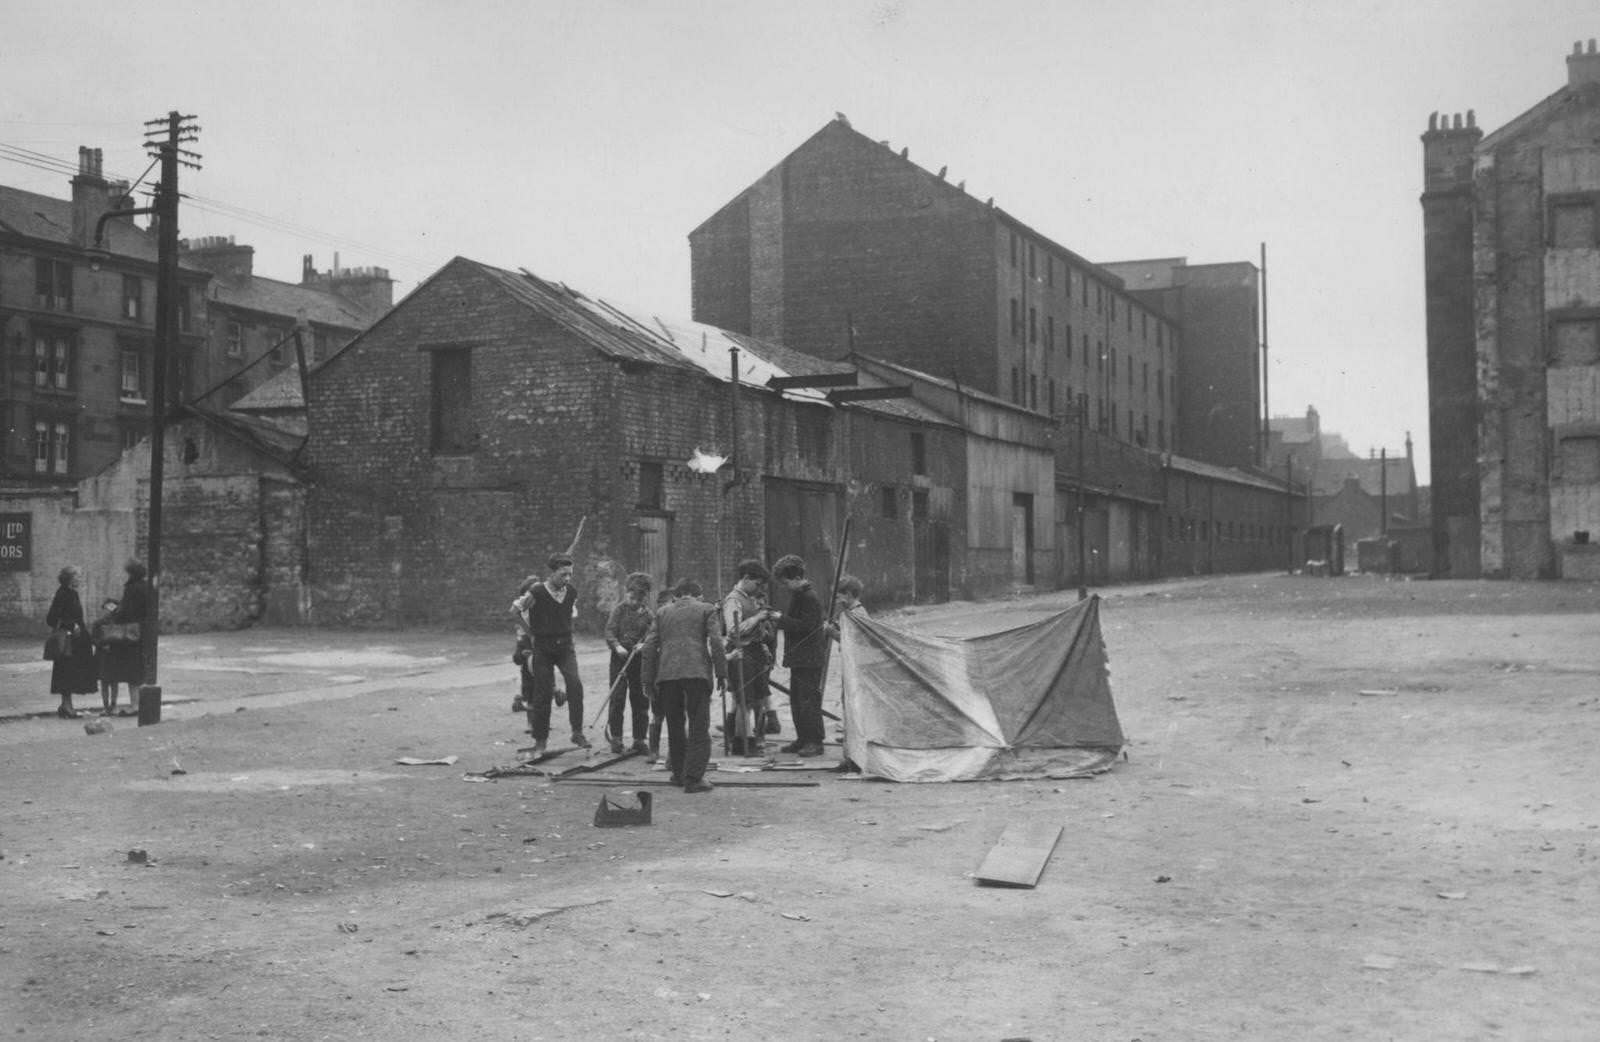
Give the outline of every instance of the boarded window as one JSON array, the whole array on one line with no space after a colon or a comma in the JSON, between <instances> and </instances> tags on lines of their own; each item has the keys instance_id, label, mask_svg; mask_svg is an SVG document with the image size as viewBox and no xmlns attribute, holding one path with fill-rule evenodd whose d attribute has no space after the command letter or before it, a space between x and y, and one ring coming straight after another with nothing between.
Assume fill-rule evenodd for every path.
<instances>
[{"instance_id":1,"label":"boarded window","mask_svg":"<svg viewBox=\"0 0 1600 1042\"><path fill-rule=\"evenodd\" d=\"M432 351L432 448L435 453L460 454L472 451L476 441L472 411L470 349L454 348Z\"/></svg>"},{"instance_id":2,"label":"boarded window","mask_svg":"<svg viewBox=\"0 0 1600 1042\"><path fill-rule=\"evenodd\" d=\"M818 407L802 407L796 410L796 429L798 456L802 462L817 466L828 466L830 458L831 411Z\"/></svg>"},{"instance_id":3,"label":"boarded window","mask_svg":"<svg viewBox=\"0 0 1600 1042\"><path fill-rule=\"evenodd\" d=\"M1559 444L1560 479L1563 484L1576 485L1589 485L1600 484L1600 437L1575 437L1562 439Z\"/></svg>"},{"instance_id":4,"label":"boarded window","mask_svg":"<svg viewBox=\"0 0 1600 1042\"><path fill-rule=\"evenodd\" d=\"M1594 248L1600 245L1600 229L1597 225L1597 208L1594 202L1586 200L1580 202L1553 204L1550 213L1551 243L1552 248Z\"/></svg>"},{"instance_id":5,"label":"boarded window","mask_svg":"<svg viewBox=\"0 0 1600 1042\"><path fill-rule=\"evenodd\" d=\"M1556 367L1587 366L1600 363L1600 319L1557 321L1553 329L1553 351L1552 365Z\"/></svg>"},{"instance_id":6,"label":"boarded window","mask_svg":"<svg viewBox=\"0 0 1600 1042\"><path fill-rule=\"evenodd\" d=\"M641 462L639 469L639 488L637 508L647 510L661 510L664 506L664 468L661 462Z\"/></svg>"}]
</instances>

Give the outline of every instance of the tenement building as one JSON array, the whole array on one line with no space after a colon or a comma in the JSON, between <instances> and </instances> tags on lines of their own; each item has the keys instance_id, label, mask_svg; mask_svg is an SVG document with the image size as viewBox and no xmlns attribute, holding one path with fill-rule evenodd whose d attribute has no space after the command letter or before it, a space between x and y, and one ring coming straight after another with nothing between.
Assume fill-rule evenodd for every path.
<instances>
[{"instance_id":1,"label":"tenement building","mask_svg":"<svg viewBox=\"0 0 1600 1042\"><path fill-rule=\"evenodd\" d=\"M1600 56L1592 39L1567 56L1567 84L1490 135L1476 127L1474 115L1432 116L1424 136L1424 227L1435 575L1457 577L1600 577L1600 412Z\"/></svg>"}]
</instances>

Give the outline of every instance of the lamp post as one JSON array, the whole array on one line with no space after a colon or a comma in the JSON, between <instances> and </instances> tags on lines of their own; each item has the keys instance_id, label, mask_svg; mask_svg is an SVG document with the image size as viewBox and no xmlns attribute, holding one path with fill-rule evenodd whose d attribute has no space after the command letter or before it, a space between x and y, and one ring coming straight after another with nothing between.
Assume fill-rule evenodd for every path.
<instances>
[{"instance_id":1,"label":"lamp post","mask_svg":"<svg viewBox=\"0 0 1600 1042\"><path fill-rule=\"evenodd\" d=\"M150 482L147 545L147 565L152 597L140 629L145 677L140 689L140 725L160 721L161 690L158 671L165 424L172 356L177 344L178 193L178 166L185 165L198 170L197 155L180 148L181 142L192 141L199 128L187 122L196 118L173 111L160 120L146 121L147 135L155 135L145 146L155 151L162 168L151 207L106 212L97 220L94 246L87 251L92 269L98 271L110 254L103 243L107 221L147 214L156 218L158 237L158 267L150 413Z\"/></svg>"},{"instance_id":2,"label":"lamp post","mask_svg":"<svg viewBox=\"0 0 1600 1042\"><path fill-rule=\"evenodd\" d=\"M1085 504L1086 482L1085 472L1086 409L1080 406L1075 409L1077 413L1077 481L1076 510L1077 514L1076 535L1078 598L1080 602L1087 598L1086 568L1086 521Z\"/></svg>"}]
</instances>

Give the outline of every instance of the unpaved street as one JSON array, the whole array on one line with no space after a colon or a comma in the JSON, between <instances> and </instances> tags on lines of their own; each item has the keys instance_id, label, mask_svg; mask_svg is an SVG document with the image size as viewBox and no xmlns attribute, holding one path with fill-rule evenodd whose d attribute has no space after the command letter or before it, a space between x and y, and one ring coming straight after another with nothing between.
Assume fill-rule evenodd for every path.
<instances>
[{"instance_id":1,"label":"unpaved street","mask_svg":"<svg viewBox=\"0 0 1600 1042\"><path fill-rule=\"evenodd\" d=\"M735 774L733 781L818 781L817 787L721 789L694 797L656 786L654 825L610 830L590 825L600 794L636 791L523 777L471 782L463 774L514 761L520 718L508 713L512 669L483 656L350 687L337 698L275 694L177 706L164 724L90 738L74 723L39 718L0 725L5 815L0 824L0 1028L24 1039L537 1039L1208 1040L1592 1040L1600 1029L1600 947L1595 944L1600 844L1600 588L1587 584L1436 583L1256 576L1107 591L1102 620L1130 759L1092 780L907 786L810 773ZM1054 823L1066 830L1036 890L981 888L969 876L1009 822ZM902 613L899 623L942 633L974 633L1021 623L1069 602L1071 594ZM453 755L454 766L396 766L395 758ZM659 780L635 761L608 773Z\"/></svg>"}]
</instances>

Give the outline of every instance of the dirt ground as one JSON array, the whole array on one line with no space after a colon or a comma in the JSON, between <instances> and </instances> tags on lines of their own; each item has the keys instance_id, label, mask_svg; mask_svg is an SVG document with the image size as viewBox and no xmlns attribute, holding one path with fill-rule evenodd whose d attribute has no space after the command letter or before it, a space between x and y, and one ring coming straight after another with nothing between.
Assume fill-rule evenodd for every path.
<instances>
[{"instance_id":1,"label":"dirt ground","mask_svg":"<svg viewBox=\"0 0 1600 1042\"><path fill-rule=\"evenodd\" d=\"M823 774L733 774L730 780L819 782L814 788L734 788L693 797L656 785L653 826L599 830L590 823L601 795L639 791L525 777L467 782L464 773L514 761L520 718L509 713L510 667L446 665L333 698L263 698L92 738L72 723L40 718L1 725L0 1033L28 1039L455 1039L1096 1040L1584 1040L1599 1038L1600 588L1586 584L1439 583L1256 576L1106 591L1102 619L1129 759L1092 780L902 785ZM1036 890L981 887L970 876L1008 823L1060 824L1065 832ZM1071 594L903 613L899 623L937 633L974 633L1023 623L1068 603ZM452 755L455 766L396 766L395 758ZM616 772L659 781L635 761Z\"/></svg>"}]
</instances>

